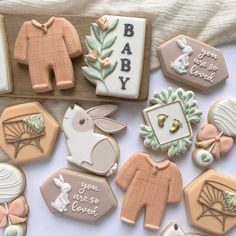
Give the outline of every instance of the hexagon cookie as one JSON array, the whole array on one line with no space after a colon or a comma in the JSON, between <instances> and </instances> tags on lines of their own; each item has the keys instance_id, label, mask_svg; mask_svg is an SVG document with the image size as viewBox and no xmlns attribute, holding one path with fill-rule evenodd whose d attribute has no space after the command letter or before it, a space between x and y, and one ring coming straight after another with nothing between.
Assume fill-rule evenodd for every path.
<instances>
[{"instance_id":1,"label":"hexagon cookie","mask_svg":"<svg viewBox=\"0 0 236 236\"><path fill-rule=\"evenodd\" d=\"M98 220L106 214L112 209L116 207L117 203L116 199L106 179L105 178L83 173L69 169L61 169L54 174L42 185L40 189L44 199L50 211L66 217L78 220L93 222Z\"/></svg>"},{"instance_id":2,"label":"hexagon cookie","mask_svg":"<svg viewBox=\"0 0 236 236\"><path fill-rule=\"evenodd\" d=\"M27 103L8 107L3 110L0 120L0 146L8 155L14 162L19 163L27 162L33 160L44 158L48 157L52 151L58 135L59 129L59 125L55 119L44 109L40 103L36 102L30 102L32 103Z\"/></svg>"},{"instance_id":3,"label":"hexagon cookie","mask_svg":"<svg viewBox=\"0 0 236 236\"><path fill-rule=\"evenodd\" d=\"M168 78L191 86L202 90L212 88L210 87L214 86L228 78L228 73L223 54L217 49L206 44L184 35L180 35L162 44L158 49L158 53L164 75Z\"/></svg>"},{"instance_id":4,"label":"hexagon cookie","mask_svg":"<svg viewBox=\"0 0 236 236\"><path fill-rule=\"evenodd\" d=\"M208 170L191 182L184 190L185 202L187 209L190 224L195 227L208 233L211 235L224 235L236 225L236 179L222 174L216 171L212 170Z\"/></svg>"}]
</instances>

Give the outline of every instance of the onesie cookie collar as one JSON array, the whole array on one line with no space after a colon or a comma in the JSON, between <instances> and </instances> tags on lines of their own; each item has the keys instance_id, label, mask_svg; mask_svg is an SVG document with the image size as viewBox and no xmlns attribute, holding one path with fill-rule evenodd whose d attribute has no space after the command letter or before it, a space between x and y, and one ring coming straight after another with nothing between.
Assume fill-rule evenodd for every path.
<instances>
[{"instance_id":1,"label":"onesie cookie collar","mask_svg":"<svg viewBox=\"0 0 236 236\"><path fill-rule=\"evenodd\" d=\"M168 160L163 160L158 162L154 161L149 157L151 156L144 156L145 160L149 163L154 167L158 169L163 169L167 168L170 164L171 162Z\"/></svg>"},{"instance_id":2,"label":"onesie cookie collar","mask_svg":"<svg viewBox=\"0 0 236 236\"><path fill-rule=\"evenodd\" d=\"M32 25L42 30L44 30L42 31L46 34L49 27L50 29L50 25L51 27L54 22L55 18L54 16L50 18L47 22L42 24L38 22L38 21L34 19L31 21Z\"/></svg>"}]
</instances>

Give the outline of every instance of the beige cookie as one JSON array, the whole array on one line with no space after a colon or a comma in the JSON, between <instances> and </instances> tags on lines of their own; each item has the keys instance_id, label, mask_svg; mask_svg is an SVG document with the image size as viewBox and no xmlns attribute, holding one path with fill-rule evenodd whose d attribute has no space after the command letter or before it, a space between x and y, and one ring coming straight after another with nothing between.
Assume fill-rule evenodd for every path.
<instances>
[{"instance_id":1,"label":"beige cookie","mask_svg":"<svg viewBox=\"0 0 236 236\"><path fill-rule=\"evenodd\" d=\"M14 162L19 163L27 162L33 160L44 158L48 157L51 153L55 144L59 130L59 125L55 119L44 109L40 103L36 102L28 103L6 107L3 111L0 118L0 146L8 155Z\"/></svg>"}]
</instances>

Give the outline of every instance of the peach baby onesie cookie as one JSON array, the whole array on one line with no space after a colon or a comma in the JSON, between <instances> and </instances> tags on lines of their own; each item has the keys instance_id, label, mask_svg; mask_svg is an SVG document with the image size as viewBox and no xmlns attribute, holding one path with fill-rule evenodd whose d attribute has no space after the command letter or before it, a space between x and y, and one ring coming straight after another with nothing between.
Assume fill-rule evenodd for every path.
<instances>
[{"instance_id":1,"label":"peach baby onesie cookie","mask_svg":"<svg viewBox=\"0 0 236 236\"><path fill-rule=\"evenodd\" d=\"M180 35L162 44L158 49L158 53L164 75L168 78L191 86L200 89L208 89L218 84L228 78L228 73L223 54L217 49L206 44L184 35Z\"/></svg>"},{"instance_id":2,"label":"peach baby onesie cookie","mask_svg":"<svg viewBox=\"0 0 236 236\"><path fill-rule=\"evenodd\" d=\"M14 59L20 63L28 65L32 85L32 89L36 92L46 92L52 90L51 76L51 71L53 71L55 76L56 84L59 89L66 89L74 86L74 77L71 59L82 54L82 51L79 37L77 32L72 24L64 18L58 17L51 17L47 22L42 24L34 19L33 20L24 22L18 34L15 44L14 55Z\"/></svg>"},{"instance_id":3,"label":"peach baby onesie cookie","mask_svg":"<svg viewBox=\"0 0 236 236\"><path fill-rule=\"evenodd\" d=\"M96 23L92 23L90 29L90 36L86 36L85 42L87 47L88 53L85 57L86 66L82 68L83 74L92 84L96 85L96 94L101 95L126 98L133 99L137 99L139 95L142 76L145 43L146 19L142 18L115 16L107 15L98 19Z\"/></svg>"},{"instance_id":4,"label":"peach baby onesie cookie","mask_svg":"<svg viewBox=\"0 0 236 236\"><path fill-rule=\"evenodd\" d=\"M115 139L107 134L115 134L127 128L125 123L106 117L110 116L118 111L118 106L116 105L109 104L97 106L86 110L77 105L73 104L66 111L63 121L63 129L67 139L67 144L70 154L70 155L67 159L68 161L96 174L109 176L115 172L117 168L117 164L119 157L119 147ZM100 131L95 128L99 127Z\"/></svg>"},{"instance_id":5,"label":"peach baby onesie cookie","mask_svg":"<svg viewBox=\"0 0 236 236\"><path fill-rule=\"evenodd\" d=\"M214 170L210 169L199 176L190 183L184 190L185 202L187 209L190 224L195 227L212 235L224 235L234 227L236 226L236 179L222 174Z\"/></svg>"},{"instance_id":6,"label":"peach baby onesie cookie","mask_svg":"<svg viewBox=\"0 0 236 236\"><path fill-rule=\"evenodd\" d=\"M191 91L185 91L180 88L175 91L171 88L166 89L168 90L162 90L154 95L150 100L150 104L151 106L143 110L143 115L146 122L146 125L141 125L140 134L144 139L144 144L146 147L150 147L154 150L158 150L167 151L169 157L177 156L186 152L190 147L192 143L192 130L191 125L199 122L202 114L198 107L198 104L194 97L194 93Z\"/></svg>"},{"instance_id":7,"label":"peach baby onesie cookie","mask_svg":"<svg viewBox=\"0 0 236 236\"><path fill-rule=\"evenodd\" d=\"M90 222L94 222L100 219L117 205L116 199L107 181L104 177L101 177L80 172L69 169L61 169L50 177L45 182L40 188L42 195L49 210L62 216L78 220L81 220Z\"/></svg>"},{"instance_id":8,"label":"peach baby onesie cookie","mask_svg":"<svg viewBox=\"0 0 236 236\"><path fill-rule=\"evenodd\" d=\"M22 170L15 166L10 164L4 163L0 163L0 228L5 228L4 232L4 236L10 236L14 235L19 236L24 236L26 232L26 226L28 210L28 205L26 200L23 194L25 190L26 181L25 176Z\"/></svg>"},{"instance_id":9,"label":"peach baby onesie cookie","mask_svg":"<svg viewBox=\"0 0 236 236\"><path fill-rule=\"evenodd\" d=\"M177 165L168 160L157 162L153 161L148 154L139 152L130 157L120 170L116 179L116 182L121 189L125 191L125 195L121 215L121 220L130 224L135 224L137 218L141 209L144 207L146 208L144 226L150 229L156 230L159 229L164 213L165 208L167 203L177 203L180 201L182 193L182 177Z\"/></svg>"},{"instance_id":10,"label":"peach baby onesie cookie","mask_svg":"<svg viewBox=\"0 0 236 236\"><path fill-rule=\"evenodd\" d=\"M234 139L236 136L236 99L232 98L224 99L219 101L212 105L208 113L208 124L206 125L198 132L196 140L196 146L197 148L193 151L192 156L193 161L197 166L202 167L208 167L216 160L230 151L233 146Z\"/></svg>"},{"instance_id":11,"label":"peach baby onesie cookie","mask_svg":"<svg viewBox=\"0 0 236 236\"><path fill-rule=\"evenodd\" d=\"M28 103L6 107L3 111L0 118L0 146L8 155L14 162L19 163L27 162L31 160L34 160L48 157L52 151L58 135L59 131L59 125L55 119L44 109L40 103L35 102Z\"/></svg>"},{"instance_id":12,"label":"peach baby onesie cookie","mask_svg":"<svg viewBox=\"0 0 236 236\"><path fill-rule=\"evenodd\" d=\"M0 58L0 72L1 70L0 77L0 94L3 94L12 92L12 78L11 65L9 55L7 38L5 28L4 20L4 16L0 15L0 53L1 51Z\"/></svg>"}]
</instances>

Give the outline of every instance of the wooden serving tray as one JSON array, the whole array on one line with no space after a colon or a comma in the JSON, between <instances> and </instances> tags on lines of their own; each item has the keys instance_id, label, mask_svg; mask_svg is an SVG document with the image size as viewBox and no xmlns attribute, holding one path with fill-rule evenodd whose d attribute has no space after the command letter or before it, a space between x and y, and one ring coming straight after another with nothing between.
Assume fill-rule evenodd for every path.
<instances>
[{"instance_id":1,"label":"wooden serving tray","mask_svg":"<svg viewBox=\"0 0 236 236\"><path fill-rule=\"evenodd\" d=\"M85 36L90 34L89 30L91 22L95 22L98 17L84 16L59 15L69 20L75 27L79 35L81 42L83 53L83 55L72 60L73 61L75 81L75 87L70 89L63 90L59 90L56 88L54 79L52 79L54 90L46 93L37 93L32 90L29 75L28 67L13 60L13 54L15 41L18 33L24 21L35 19L39 22L44 22L48 20L50 16L48 15L30 15L2 14L5 18L5 24L7 37L9 45L10 61L11 61L13 77L13 84L14 88L13 93L1 95L4 96L22 98L47 99L58 99L80 101L117 101L128 100L130 99L124 99L120 98L96 95L95 92L95 86L93 85L85 79L82 73L81 67L85 65L83 57L87 52L85 44ZM146 32L143 71L139 97L135 100L130 100L131 101L142 101L147 99L149 86L150 59L151 39L151 23L149 19L147 19ZM145 16L138 14L132 15L128 14L128 16L145 17Z\"/></svg>"}]
</instances>

